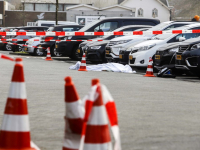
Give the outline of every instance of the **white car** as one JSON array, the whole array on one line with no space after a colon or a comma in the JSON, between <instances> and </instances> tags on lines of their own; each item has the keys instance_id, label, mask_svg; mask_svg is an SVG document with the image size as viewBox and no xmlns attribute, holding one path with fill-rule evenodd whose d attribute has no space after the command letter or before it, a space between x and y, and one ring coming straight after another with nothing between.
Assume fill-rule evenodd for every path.
<instances>
[{"instance_id":1,"label":"white car","mask_svg":"<svg viewBox=\"0 0 200 150\"><path fill-rule=\"evenodd\" d=\"M124 51L128 49L129 47L139 43L150 39L157 35L143 35L145 36L139 35L131 35L133 36L128 36L118 37L113 39L107 44L106 49L106 57L108 61L118 61L119 59L119 51L122 50ZM157 31L168 30L179 27L184 26L190 24L194 24L194 22L180 22L168 21L157 25L147 30L148 31Z\"/></svg>"},{"instance_id":2,"label":"white car","mask_svg":"<svg viewBox=\"0 0 200 150\"><path fill-rule=\"evenodd\" d=\"M39 56L43 56L44 55L44 51L42 51L38 48L33 47L35 46L39 46L37 45L40 44L41 37L35 37L30 39L24 44L29 46L24 46L24 51L29 53L31 55ZM37 40L39 41L34 41Z\"/></svg>"},{"instance_id":3,"label":"white car","mask_svg":"<svg viewBox=\"0 0 200 150\"><path fill-rule=\"evenodd\" d=\"M182 34L166 34L158 35L152 38L151 40L145 41L136 45L132 47L132 50L129 55L129 65L135 67L147 67L149 62L149 58L154 56L156 52L158 49L159 48L165 44L170 43L176 42L180 42L191 38L195 38L200 36L200 33L184 33ZM196 24L193 24L184 26L176 29L177 30L185 30L200 29L200 23Z\"/></svg>"}]
</instances>

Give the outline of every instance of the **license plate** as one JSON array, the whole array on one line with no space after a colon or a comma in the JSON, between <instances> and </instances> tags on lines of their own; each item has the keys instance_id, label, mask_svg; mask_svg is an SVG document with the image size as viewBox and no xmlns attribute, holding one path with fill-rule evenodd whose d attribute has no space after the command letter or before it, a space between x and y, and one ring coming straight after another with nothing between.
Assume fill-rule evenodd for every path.
<instances>
[{"instance_id":1,"label":"license plate","mask_svg":"<svg viewBox=\"0 0 200 150\"><path fill-rule=\"evenodd\" d=\"M38 46L41 47L41 45Z\"/></svg>"},{"instance_id":2,"label":"license plate","mask_svg":"<svg viewBox=\"0 0 200 150\"><path fill-rule=\"evenodd\" d=\"M58 45L55 45L55 48L58 48Z\"/></svg>"},{"instance_id":3,"label":"license plate","mask_svg":"<svg viewBox=\"0 0 200 150\"><path fill-rule=\"evenodd\" d=\"M77 52L80 53L80 49L78 49Z\"/></svg>"},{"instance_id":4,"label":"license plate","mask_svg":"<svg viewBox=\"0 0 200 150\"><path fill-rule=\"evenodd\" d=\"M24 50L27 51L27 48L25 46Z\"/></svg>"},{"instance_id":5,"label":"license plate","mask_svg":"<svg viewBox=\"0 0 200 150\"><path fill-rule=\"evenodd\" d=\"M155 59L160 59L160 55L155 55Z\"/></svg>"},{"instance_id":6,"label":"license plate","mask_svg":"<svg viewBox=\"0 0 200 150\"><path fill-rule=\"evenodd\" d=\"M129 60L132 60L133 59L132 55L129 55Z\"/></svg>"},{"instance_id":7,"label":"license plate","mask_svg":"<svg viewBox=\"0 0 200 150\"><path fill-rule=\"evenodd\" d=\"M122 59L123 57L123 55L119 55L119 58Z\"/></svg>"},{"instance_id":8,"label":"license plate","mask_svg":"<svg viewBox=\"0 0 200 150\"><path fill-rule=\"evenodd\" d=\"M85 54L87 54L87 51L85 51Z\"/></svg>"},{"instance_id":9,"label":"license plate","mask_svg":"<svg viewBox=\"0 0 200 150\"><path fill-rule=\"evenodd\" d=\"M181 55L177 55L176 58L177 60L181 60L182 58L182 56Z\"/></svg>"},{"instance_id":10,"label":"license plate","mask_svg":"<svg viewBox=\"0 0 200 150\"><path fill-rule=\"evenodd\" d=\"M111 53L107 50L106 49L106 54L110 54Z\"/></svg>"}]
</instances>

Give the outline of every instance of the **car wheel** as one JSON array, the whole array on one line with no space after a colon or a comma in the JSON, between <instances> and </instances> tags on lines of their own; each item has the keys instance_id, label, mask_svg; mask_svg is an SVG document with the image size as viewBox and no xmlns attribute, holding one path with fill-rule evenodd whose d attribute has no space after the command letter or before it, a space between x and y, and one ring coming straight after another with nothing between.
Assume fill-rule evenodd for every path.
<instances>
[{"instance_id":1,"label":"car wheel","mask_svg":"<svg viewBox=\"0 0 200 150\"><path fill-rule=\"evenodd\" d=\"M56 53L56 49L54 45L53 53L55 56L60 57L63 55L61 54L57 52Z\"/></svg>"},{"instance_id":2,"label":"car wheel","mask_svg":"<svg viewBox=\"0 0 200 150\"><path fill-rule=\"evenodd\" d=\"M79 58L79 54L77 50L78 50L78 47L76 47L72 50L72 54L70 58L72 58L74 60L81 60Z\"/></svg>"},{"instance_id":3,"label":"car wheel","mask_svg":"<svg viewBox=\"0 0 200 150\"><path fill-rule=\"evenodd\" d=\"M34 55L37 56L44 56L44 51L41 52L40 49L36 48L34 50Z\"/></svg>"},{"instance_id":4,"label":"car wheel","mask_svg":"<svg viewBox=\"0 0 200 150\"><path fill-rule=\"evenodd\" d=\"M12 51L12 46L8 44L6 44L6 50L8 51Z\"/></svg>"},{"instance_id":5,"label":"car wheel","mask_svg":"<svg viewBox=\"0 0 200 150\"><path fill-rule=\"evenodd\" d=\"M23 46L19 45L18 47L18 51L21 52L23 51Z\"/></svg>"}]
</instances>

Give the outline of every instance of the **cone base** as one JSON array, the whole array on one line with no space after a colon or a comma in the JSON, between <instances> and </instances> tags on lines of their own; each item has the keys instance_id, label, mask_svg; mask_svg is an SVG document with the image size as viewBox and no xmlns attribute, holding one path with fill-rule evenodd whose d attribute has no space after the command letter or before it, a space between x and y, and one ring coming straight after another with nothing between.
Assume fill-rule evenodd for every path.
<instances>
[{"instance_id":1,"label":"cone base","mask_svg":"<svg viewBox=\"0 0 200 150\"><path fill-rule=\"evenodd\" d=\"M80 69L77 71L87 71L87 69Z\"/></svg>"},{"instance_id":2,"label":"cone base","mask_svg":"<svg viewBox=\"0 0 200 150\"><path fill-rule=\"evenodd\" d=\"M151 75L143 75L146 77L155 77L157 76Z\"/></svg>"},{"instance_id":3,"label":"cone base","mask_svg":"<svg viewBox=\"0 0 200 150\"><path fill-rule=\"evenodd\" d=\"M48 58L44 60L48 61L52 61L51 57L50 59Z\"/></svg>"},{"instance_id":4,"label":"cone base","mask_svg":"<svg viewBox=\"0 0 200 150\"><path fill-rule=\"evenodd\" d=\"M9 149L5 148L7 149L1 148L0 149L1 150L38 150L34 148L28 148L16 149Z\"/></svg>"}]
</instances>

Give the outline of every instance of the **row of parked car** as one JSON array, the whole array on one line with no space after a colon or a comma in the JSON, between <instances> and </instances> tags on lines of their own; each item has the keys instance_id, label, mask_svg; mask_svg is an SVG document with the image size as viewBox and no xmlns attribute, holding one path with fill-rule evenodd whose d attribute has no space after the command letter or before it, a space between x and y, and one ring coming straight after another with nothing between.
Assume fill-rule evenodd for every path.
<instances>
[{"instance_id":1,"label":"row of parked car","mask_svg":"<svg viewBox=\"0 0 200 150\"><path fill-rule=\"evenodd\" d=\"M50 47L51 54L55 56L67 56L75 60L81 60L83 53L86 53L86 59L93 63L112 62L116 62L124 64L128 64L133 67L147 67L150 56L154 61L154 67L156 70L160 70L166 67L173 69L178 73L186 73L191 71L200 76L198 63L199 61L198 50L200 47L200 42L199 33L184 33L182 34L173 34L151 35L136 35L126 36L122 35L96 36L93 35L89 36L54 36L32 37L22 37L18 36L14 37L3 37L6 38L21 38L29 39L26 43L23 41L11 41L20 44L24 44L29 46L22 47L14 45L8 43L6 47L7 50L23 50L33 55L46 55L46 47ZM107 18L95 21L83 27L77 24L63 25L57 25L49 28L43 27L44 29L36 31L43 31L50 32L59 31L72 32L76 31L85 32L97 32L120 31L128 32L137 31L159 31L172 30L176 27L176 30L189 30L200 29L200 23L196 22L185 22L169 21L160 23L160 21L156 19L140 18ZM16 31L24 30L24 32L36 29L31 29L27 30L26 27L22 27ZM63 40L63 41L55 41L56 39ZM85 42L79 41L81 40L85 40ZM71 41L64 41L65 40L73 40ZM35 41L36 38L39 41Z\"/></svg>"}]
</instances>

